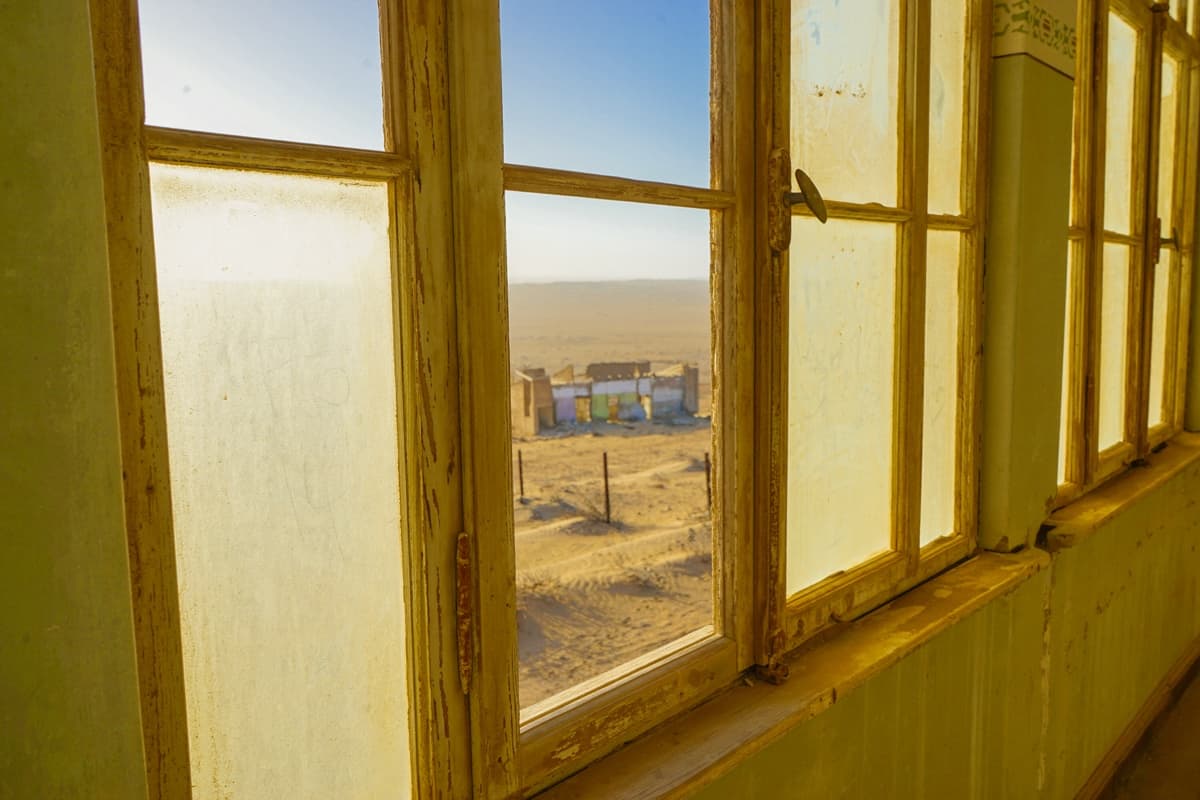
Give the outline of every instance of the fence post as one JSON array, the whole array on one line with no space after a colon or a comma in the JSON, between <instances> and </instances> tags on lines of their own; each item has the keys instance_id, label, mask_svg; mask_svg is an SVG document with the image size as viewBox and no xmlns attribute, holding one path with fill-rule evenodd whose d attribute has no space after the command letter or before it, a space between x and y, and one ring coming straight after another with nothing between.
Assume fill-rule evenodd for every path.
<instances>
[{"instance_id":1,"label":"fence post","mask_svg":"<svg viewBox=\"0 0 1200 800\"><path fill-rule=\"evenodd\" d=\"M604 490L605 516L606 524L611 524L611 511L609 485L608 462L607 453L605 450L602 454Z\"/></svg>"},{"instance_id":2,"label":"fence post","mask_svg":"<svg viewBox=\"0 0 1200 800\"><path fill-rule=\"evenodd\" d=\"M710 454L706 451L704 458L705 476L705 483L708 513L711 515L712 511L712 495L711 472L711 463Z\"/></svg>"},{"instance_id":3,"label":"fence post","mask_svg":"<svg viewBox=\"0 0 1200 800\"><path fill-rule=\"evenodd\" d=\"M518 471L519 483L520 499L525 499L525 491L523 471L523 458L522 451L518 448Z\"/></svg>"}]
</instances>

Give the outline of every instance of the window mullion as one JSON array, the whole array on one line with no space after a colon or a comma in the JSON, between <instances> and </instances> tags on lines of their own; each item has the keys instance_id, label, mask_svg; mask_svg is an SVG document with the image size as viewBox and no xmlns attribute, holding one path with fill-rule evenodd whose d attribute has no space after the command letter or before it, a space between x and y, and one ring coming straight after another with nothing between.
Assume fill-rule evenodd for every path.
<instances>
[{"instance_id":1,"label":"window mullion","mask_svg":"<svg viewBox=\"0 0 1200 800\"><path fill-rule=\"evenodd\" d=\"M903 206L911 210L911 219L902 225L898 241L895 379L896 383L893 440L893 548L905 558L907 573L915 573L919 562L921 499L926 267L928 199L930 38L931 34L930 0L906 0L902 9L902 75L901 150L899 183Z\"/></svg>"}]
</instances>

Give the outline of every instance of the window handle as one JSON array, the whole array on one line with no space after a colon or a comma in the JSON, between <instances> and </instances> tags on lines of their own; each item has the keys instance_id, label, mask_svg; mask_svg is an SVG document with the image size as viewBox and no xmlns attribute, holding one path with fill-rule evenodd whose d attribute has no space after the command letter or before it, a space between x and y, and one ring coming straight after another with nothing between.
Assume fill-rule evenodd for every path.
<instances>
[{"instance_id":1,"label":"window handle","mask_svg":"<svg viewBox=\"0 0 1200 800\"><path fill-rule=\"evenodd\" d=\"M791 191L792 172L788 150L777 148L770 153L768 161L769 197L767 208L769 244L774 251L781 253L787 250L790 245L792 226L791 206L803 202L821 223L825 223L828 217L825 203L820 192L809 176L802 169L795 169L794 176L800 191L796 192Z\"/></svg>"},{"instance_id":2,"label":"window handle","mask_svg":"<svg viewBox=\"0 0 1200 800\"><path fill-rule=\"evenodd\" d=\"M828 216L826 206L820 191L810 177L802 169L796 168L795 173L795 178L800 191L787 193L786 200L789 206L799 203L804 203L818 220L824 225L827 221Z\"/></svg>"}]
</instances>

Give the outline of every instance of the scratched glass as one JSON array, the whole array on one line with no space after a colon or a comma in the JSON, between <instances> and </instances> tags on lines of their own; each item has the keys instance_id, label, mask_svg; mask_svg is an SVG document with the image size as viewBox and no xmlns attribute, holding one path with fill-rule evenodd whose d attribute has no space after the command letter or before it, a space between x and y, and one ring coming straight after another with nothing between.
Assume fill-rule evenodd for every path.
<instances>
[{"instance_id":1,"label":"scratched glass","mask_svg":"<svg viewBox=\"0 0 1200 800\"><path fill-rule=\"evenodd\" d=\"M929 136L929 180L928 203L931 213L961 214L961 179L963 155L965 58L966 54L966 3L959 8L941 7L931 16L932 37L929 108L930 121Z\"/></svg>"},{"instance_id":2,"label":"scratched glass","mask_svg":"<svg viewBox=\"0 0 1200 800\"><path fill-rule=\"evenodd\" d=\"M891 206L897 205L899 77L899 4L893 0L858 0L852 3L835 0L793 0L791 15L791 156L794 167L804 168L828 200L876 202Z\"/></svg>"},{"instance_id":3,"label":"scratched glass","mask_svg":"<svg viewBox=\"0 0 1200 800\"><path fill-rule=\"evenodd\" d=\"M1097 394L1099 410L1099 451L1125 440L1126 382L1126 352L1131 248L1122 244L1106 242L1103 248L1102 281L1102 302L1100 326L1100 359Z\"/></svg>"},{"instance_id":4,"label":"scratched glass","mask_svg":"<svg viewBox=\"0 0 1200 800\"><path fill-rule=\"evenodd\" d=\"M379 150L383 148L382 79L378 3L374 0L203 0L138 0L147 122L152 125L245 136Z\"/></svg>"},{"instance_id":5,"label":"scratched glass","mask_svg":"<svg viewBox=\"0 0 1200 800\"><path fill-rule=\"evenodd\" d=\"M409 753L399 487L388 200L385 185L152 164L151 178L176 550L192 776L196 798L243 797L407 797Z\"/></svg>"},{"instance_id":6,"label":"scratched glass","mask_svg":"<svg viewBox=\"0 0 1200 800\"><path fill-rule=\"evenodd\" d=\"M788 419L786 587L789 595L890 549L894 372L894 332L896 225L832 219L825 226L809 217L794 217L790 259L788 358Z\"/></svg>"},{"instance_id":7,"label":"scratched glass","mask_svg":"<svg viewBox=\"0 0 1200 800\"><path fill-rule=\"evenodd\" d=\"M1166 377L1169 363L1169 354L1173 350L1169 325L1170 317L1170 299L1175 290L1172 284L1175 273L1173 266L1177 256L1174 250L1162 248L1159 253L1159 261L1154 270L1150 358L1150 379L1148 424L1151 428L1167 421L1168 402Z\"/></svg>"},{"instance_id":8,"label":"scratched glass","mask_svg":"<svg viewBox=\"0 0 1200 800\"><path fill-rule=\"evenodd\" d=\"M959 330L959 274L962 234L950 231L933 231L928 234L928 252L926 288L923 426L920 545L924 545L955 532L956 481L959 384L958 354Z\"/></svg>"},{"instance_id":9,"label":"scratched glass","mask_svg":"<svg viewBox=\"0 0 1200 800\"><path fill-rule=\"evenodd\" d=\"M1104 227L1113 232L1128 234L1133 231L1134 145L1135 87L1139 41L1138 32L1119 15L1114 12L1109 14L1107 61L1107 96L1104 199Z\"/></svg>"}]
</instances>

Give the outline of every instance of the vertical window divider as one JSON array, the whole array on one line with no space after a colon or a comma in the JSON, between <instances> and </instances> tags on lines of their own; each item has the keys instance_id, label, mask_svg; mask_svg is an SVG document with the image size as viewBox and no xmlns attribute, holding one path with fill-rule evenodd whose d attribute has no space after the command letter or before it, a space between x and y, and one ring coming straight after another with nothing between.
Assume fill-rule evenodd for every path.
<instances>
[{"instance_id":1,"label":"vertical window divider","mask_svg":"<svg viewBox=\"0 0 1200 800\"><path fill-rule=\"evenodd\" d=\"M133 597L134 628L147 782L151 798L190 798L192 783L167 438L166 414L148 163L146 156L141 52L136 0L91 0L90 5L107 224L107 233L126 526Z\"/></svg>"},{"instance_id":2,"label":"vertical window divider","mask_svg":"<svg viewBox=\"0 0 1200 800\"><path fill-rule=\"evenodd\" d=\"M906 43L901 50L902 102L900 118L901 145L898 182L903 204L910 210L911 218L900 226L896 308L895 403L893 437L893 548L904 558L906 574L915 574L919 565L920 547L925 310L928 199L929 87L931 37L930 0L905 0L901 9L901 41Z\"/></svg>"}]
</instances>

